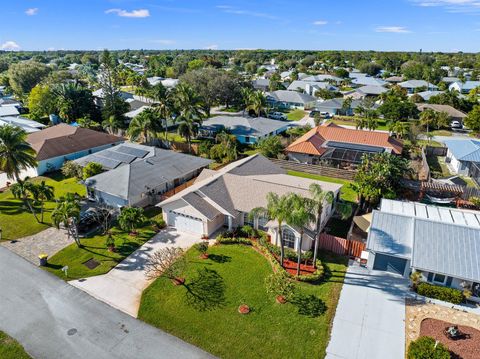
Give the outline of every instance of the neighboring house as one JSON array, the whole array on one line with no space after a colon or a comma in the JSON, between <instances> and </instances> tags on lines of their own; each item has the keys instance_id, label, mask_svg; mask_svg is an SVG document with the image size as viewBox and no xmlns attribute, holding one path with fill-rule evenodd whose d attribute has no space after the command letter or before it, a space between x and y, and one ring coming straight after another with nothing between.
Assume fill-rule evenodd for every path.
<instances>
[{"instance_id":1,"label":"neighboring house","mask_svg":"<svg viewBox=\"0 0 480 359\"><path fill-rule=\"evenodd\" d=\"M460 290L468 289L473 293L470 299L480 302L480 212L468 210L440 207L413 202L406 202L382 199L380 210L373 211L367 242L367 249L369 253L367 265L370 269L387 271L399 274L406 277L413 271L420 271L424 281L438 285L455 288Z\"/></svg>"},{"instance_id":2,"label":"neighboring house","mask_svg":"<svg viewBox=\"0 0 480 359\"><path fill-rule=\"evenodd\" d=\"M472 164L480 164L480 141L474 140L446 140L444 142L448 149L446 157L446 162L448 166L454 173L462 175L469 175Z\"/></svg>"},{"instance_id":3,"label":"neighboring house","mask_svg":"<svg viewBox=\"0 0 480 359\"><path fill-rule=\"evenodd\" d=\"M333 98L335 99L326 100L322 102L318 101L315 107L316 111L329 113L331 116L338 115L345 115L350 116L354 115L355 109L361 104L361 100L353 100L348 109L344 109L343 107L345 99L343 98Z\"/></svg>"},{"instance_id":4,"label":"neighboring house","mask_svg":"<svg viewBox=\"0 0 480 359\"><path fill-rule=\"evenodd\" d=\"M4 98L0 98L0 107L10 106L14 106L18 108L21 108L22 106L21 102L12 98L6 97Z\"/></svg>"},{"instance_id":5,"label":"neighboring house","mask_svg":"<svg viewBox=\"0 0 480 359\"><path fill-rule=\"evenodd\" d=\"M455 90L462 94L467 94L472 90L478 87L480 87L480 81L467 81L463 83L461 82L455 82L451 84L450 83L449 90Z\"/></svg>"},{"instance_id":6,"label":"neighboring house","mask_svg":"<svg viewBox=\"0 0 480 359\"><path fill-rule=\"evenodd\" d=\"M295 91L281 90L276 91L267 93L267 102L271 103L275 107L291 109L310 109L314 107L317 100L317 98L308 94L302 93Z\"/></svg>"},{"instance_id":7,"label":"neighboring house","mask_svg":"<svg viewBox=\"0 0 480 359\"><path fill-rule=\"evenodd\" d=\"M369 97L377 97L384 93L389 92L387 91L389 90L384 87L380 86L376 86L366 85L368 86L363 86L354 90L355 91L351 91L344 93L344 97L351 97L354 99L363 99Z\"/></svg>"},{"instance_id":8,"label":"neighboring house","mask_svg":"<svg viewBox=\"0 0 480 359\"><path fill-rule=\"evenodd\" d=\"M423 103L421 104L417 104L417 107L420 112L422 112L427 109L429 109L433 110L437 112L443 112L447 113L451 121L452 120L460 121L460 123L463 123L463 121L467 115L464 112L460 111L449 105L431 104Z\"/></svg>"},{"instance_id":9,"label":"neighboring house","mask_svg":"<svg viewBox=\"0 0 480 359\"><path fill-rule=\"evenodd\" d=\"M90 160L101 163L107 171L89 178L85 182L89 198L113 207L136 206L142 207L158 203L162 194L198 176L203 169L207 168L212 161L204 158L188 155L172 151L152 147L129 144L122 144L106 151L102 151L91 156ZM82 161L84 165L87 161Z\"/></svg>"},{"instance_id":10,"label":"neighboring house","mask_svg":"<svg viewBox=\"0 0 480 359\"><path fill-rule=\"evenodd\" d=\"M359 76L361 77L354 78L351 83L352 85L357 87L364 86L384 86L388 84L387 82L381 79L368 76Z\"/></svg>"},{"instance_id":11,"label":"neighboring house","mask_svg":"<svg viewBox=\"0 0 480 359\"><path fill-rule=\"evenodd\" d=\"M268 79L260 78L252 81L252 85L254 89L263 91L265 92L269 90L270 80Z\"/></svg>"},{"instance_id":12,"label":"neighboring house","mask_svg":"<svg viewBox=\"0 0 480 359\"><path fill-rule=\"evenodd\" d=\"M44 124L35 121L20 117L1 117L0 120L0 126L9 125L11 125L19 127L25 131L26 133L30 133L39 131L46 127Z\"/></svg>"},{"instance_id":13,"label":"neighboring house","mask_svg":"<svg viewBox=\"0 0 480 359\"><path fill-rule=\"evenodd\" d=\"M124 138L84 128L71 126L66 124L59 124L42 130L37 132L31 133L27 136L27 141L37 153L37 174L41 175L48 172L60 169L65 161L69 160L73 160L124 142Z\"/></svg>"},{"instance_id":14,"label":"neighboring house","mask_svg":"<svg viewBox=\"0 0 480 359\"><path fill-rule=\"evenodd\" d=\"M141 113L146 109L150 108L150 106L145 105L136 109L123 114L123 116L130 120L132 119Z\"/></svg>"},{"instance_id":15,"label":"neighboring house","mask_svg":"<svg viewBox=\"0 0 480 359\"><path fill-rule=\"evenodd\" d=\"M232 163L218 171L204 170L193 185L157 205L162 208L164 219L168 225L178 230L195 234L199 236L204 235L210 236L224 227L230 230L247 224L266 231L270 234L273 244L279 244L278 231L278 223L262 217L251 219L248 214L255 208L267 206L267 194L271 192L281 195L295 193L305 197L311 197L309 186L313 183L319 184L324 190L333 192L335 198L338 198L341 185L287 175L286 171L263 156L257 154ZM300 230L284 223L282 226L284 246L299 251L299 244ZM305 228L304 238L301 250L305 251L311 249L314 236L313 223ZM334 212L334 204L325 203L323 217L320 219L323 227Z\"/></svg>"},{"instance_id":16,"label":"neighboring house","mask_svg":"<svg viewBox=\"0 0 480 359\"><path fill-rule=\"evenodd\" d=\"M309 76L304 78L303 81L312 82L333 82L337 84L337 85L341 83L343 80L344 79L331 75L326 74L324 75L317 75Z\"/></svg>"},{"instance_id":17,"label":"neighboring house","mask_svg":"<svg viewBox=\"0 0 480 359\"><path fill-rule=\"evenodd\" d=\"M390 137L388 133L350 129L341 127L332 123L324 125L317 126L295 141L286 148L286 152L289 160L303 163L316 164L320 161L337 161L353 163L360 163L363 153L380 153L385 152L399 155L402 153L403 143L395 138Z\"/></svg>"},{"instance_id":18,"label":"neighboring house","mask_svg":"<svg viewBox=\"0 0 480 359\"><path fill-rule=\"evenodd\" d=\"M391 84L397 84L404 81L404 80L403 76L393 76L386 78L385 81Z\"/></svg>"},{"instance_id":19,"label":"neighboring house","mask_svg":"<svg viewBox=\"0 0 480 359\"><path fill-rule=\"evenodd\" d=\"M447 76L442 78L442 82L443 82L448 85L449 85L455 82L461 82L461 80L457 77L449 77Z\"/></svg>"},{"instance_id":20,"label":"neighboring house","mask_svg":"<svg viewBox=\"0 0 480 359\"><path fill-rule=\"evenodd\" d=\"M410 80L398 83L399 86L405 89L406 89L408 94L412 94L418 91L418 89L435 90L439 89L438 88L438 87L426 81L422 80Z\"/></svg>"},{"instance_id":21,"label":"neighboring house","mask_svg":"<svg viewBox=\"0 0 480 359\"><path fill-rule=\"evenodd\" d=\"M255 118L251 117L231 116L216 116L204 121L199 131L199 137L210 138L214 138L218 132L224 129L228 130L231 134L235 136L240 143L245 144L256 144L260 139L279 134L285 132L290 126L289 122L270 119L262 117Z\"/></svg>"},{"instance_id":22,"label":"neighboring house","mask_svg":"<svg viewBox=\"0 0 480 359\"><path fill-rule=\"evenodd\" d=\"M16 106L12 106L6 105L8 106L0 106L0 118L3 117L7 117L18 116L21 114Z\"/></svg>"},{"instance_id":23,"label":"neighboring house","mask_svg":"<svg viewBox=\"0 0 480 359\"><path fill-rule=\"evenodd\" d=\"M431 90L426 91L418 92L417 95L419 95L425 101L429 101L431 97L439 95L443 93L444 93L444 91L440 91L436 90L435 91Z\"/></svg>"},{"instance_id":24,"label":"neighboring house","mask_svg":"<svg viewBox=\"0 0 480 359\"><path fill-rule=\"evenodd\" d=\"M323 89L330 91L338 91L338 88L332 85L327 82L319 82L302 80L293 81L288 87L287 90L292 91L304 92L310 95L314 96L316 91Z\"/></svg>"},{"instance_id":25,"label":"neighboring house","mask_svg":"<svg viewBox=\"0 0 480 359\"><path fill-rule=\"evenodd\" d=\"M354 79L365 77L369 77L369 75L365 73L362 73L357 70L353 69L349 74L349 78Z\"/></svg>"},{"instance_id":26,"label":"neighboring house","mask_svg":"<svg viewBox=\"0 0 480 359\"><path fill-rule=\"evenodd\" d=\"M150 85L154 86L160 83L165 87L168 88L173 88L177 86L180 80L176 79L159 77L150 77L146 79L148 81Z\"/></svg>"},{"instance_id":27,"label":"neighboring house","mask_svg":"<svg viewBox=\"0 0 480 359\"><path fill-rule=\"evenodd\" d=\"M92 93L96 106L101 107L99 108L103 107L105 97L104 92L102 88L101 88L93 92ZM134 95L128 92L123 91L119 91L119 97L126 101L129 99L133 99Z\"/></svg>"}]
</instances>

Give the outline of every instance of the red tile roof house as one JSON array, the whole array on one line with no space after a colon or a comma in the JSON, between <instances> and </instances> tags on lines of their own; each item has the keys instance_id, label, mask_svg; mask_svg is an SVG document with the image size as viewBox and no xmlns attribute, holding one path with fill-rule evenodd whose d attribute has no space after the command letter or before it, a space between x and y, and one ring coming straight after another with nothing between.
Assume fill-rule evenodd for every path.
<instances>
[{"instance_id":1,"label":"red tile roof house","mask_svg":"<svg viewBox=\"0 0 480 359\"><path fill-rule=\"evenodd\" d=\"M27 141L37 153L37 176L42 174L60 169L65 161L70 160L74 160L90 154L107 148L125 142L124 138L93 130L84 128L71 126L67 124L59 124L28 135Z\"/></svg>"},{"instance_id":2,"label":"red tile roof house","mask_svg":"<svg viewBox=\"0 0 480 359\"><path fill-rule=\"evenodd\" d=\"M361 162L362 153L372 153L385 152L400 155L403 149L403 142L392 137L388 133L362 130L349 129L330 123L328 124L319 126L311 130L288 146L286 152L289 160L302 163L317 164L323 161L330 161L356 163Z\"/></svg>"}]
</instances>

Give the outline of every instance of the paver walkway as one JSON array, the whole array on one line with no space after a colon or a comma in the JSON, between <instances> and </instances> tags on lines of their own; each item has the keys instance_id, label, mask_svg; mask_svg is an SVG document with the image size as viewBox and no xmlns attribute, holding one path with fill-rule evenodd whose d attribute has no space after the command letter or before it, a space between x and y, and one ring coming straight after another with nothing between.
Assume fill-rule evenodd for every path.
<instances>
[{"instance_id":1,"label":"paver walkway","mask_svg":"<svg viewBox=\"0 0 480 359\"><path fill-rule=\"evenodd\" d=\"M74 242L72 238L69 238L64 230L60 230L52 227L31 236L25 237L12 241L5 241L0 243L4 247L14 252L37 266L39 263L38 255L44 253L50 257L62 249Z\"/></svg>"},{"instance_id":2,"label":"paver walkway","mask_svg":"<svg viewBox=\"0 0 480 359\"><path fill-rule=\"evenodd\" d=\"M408 288L408 281L402 277L385 272L368 270L351 263L348 269L342 289L333 324L331 339L327 348L326 359L404 359L405 328L405 297L409 295Z\"/></svg>"},{"instance_id":3,"label":"paver walkway","mask_svg":"<svg viewBox=\"0 0 480 359\"><path fill-rule=\"evenodd\" d=\"M141 297L143 290L152 282L145 277L145 265L150 255L159 249L167 247L175 247L188 248L200 240L199 236L176 231L175 229L169 228L163 230L124 260L107 274L68 282L74 286L85 291L94 297L134 317L137 317Z\"/></svg>"}]
</instances>

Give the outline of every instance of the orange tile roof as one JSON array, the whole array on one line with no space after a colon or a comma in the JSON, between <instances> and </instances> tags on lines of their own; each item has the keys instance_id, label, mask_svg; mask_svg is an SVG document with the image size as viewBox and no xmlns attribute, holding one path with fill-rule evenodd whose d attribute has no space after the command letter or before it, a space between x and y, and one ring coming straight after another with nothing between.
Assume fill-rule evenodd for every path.
<instances>
[{"instance_id":1,"label":"orange tile roof","mask_svg":"<svg viewBox=\"0 0 480 359\"><path fill-rule=\"evenodd\" d=\"M286 152L294 152L318 155L323 154L327 149L321 146L326 142L331 141L354 144L365 145L392 149L392 153L401 154L404 145L401 141L391 137L388 133L369 131L349 129L341 127L330 122L329 124L316 127L311 130L288 146Z\"/></svg>"}]
</instances>

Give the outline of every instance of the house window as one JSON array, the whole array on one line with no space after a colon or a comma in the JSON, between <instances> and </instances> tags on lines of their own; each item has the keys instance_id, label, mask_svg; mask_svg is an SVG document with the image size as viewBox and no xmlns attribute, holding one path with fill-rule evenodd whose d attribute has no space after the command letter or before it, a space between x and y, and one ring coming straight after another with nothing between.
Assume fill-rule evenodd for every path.
<instances>
[{"instance_id":1,"label":"house window","mask_svg":"<svg viewBox=\"0 0 480 359\"><path fill-rule=\"evenodd\" d=\"M282 235L283 240L284 244L286 247L294 249L295 248L295 244L296 238L294 233L291 229L287 228L283 228Z\"/></svg>"},{"instance_id":2,"label":"house window","mask_svg":"<svg viewBox=\"0 0 480 359\"><path fill-rule=\"evenodd\" d=\"M266 218L262 216L261 216L259 217L258 218L258 227L263 230L265 230L266 229L266 225L268 221L268 218Z\"/></svg>"},{"instance_id":3,"label":"house window","mask_svg":"<svg viewBox=\"0 0 480 359\"><path fill-rule=\"evenodd\" d=\"M433 278L433 282L440 284L444 284L446 279L446 276L439 274L434 274Z\"/></svg>"},{"instance_id":4,"label":"house window","mask_svg":"<svg viewBox=\"0 0 480 359\"><path fill-rule=\"evenodd\" d=\"M253 218L249 218L249 214L248 213L244 213L244 225L249 225L253 227L254 225L254 220Z\"/></svg>"},{"instance_id":5,"label":"house window","mask_svg":"<svg viewBox=\"0 0 480 359\"><path fill-rule=\"evenodd\" d=\"M248 136L245 137L245 142L248 143L250 142L250 137Z\"/></svg>"}]
</instances>

